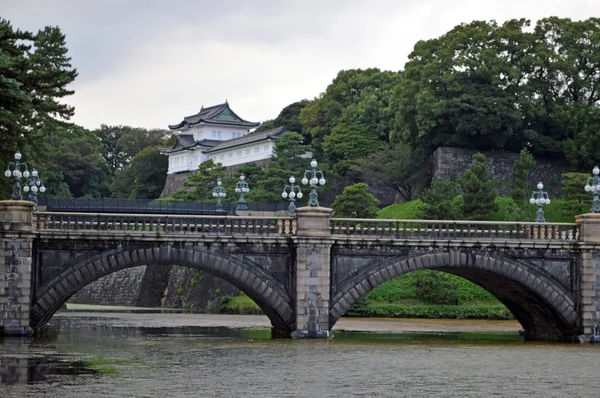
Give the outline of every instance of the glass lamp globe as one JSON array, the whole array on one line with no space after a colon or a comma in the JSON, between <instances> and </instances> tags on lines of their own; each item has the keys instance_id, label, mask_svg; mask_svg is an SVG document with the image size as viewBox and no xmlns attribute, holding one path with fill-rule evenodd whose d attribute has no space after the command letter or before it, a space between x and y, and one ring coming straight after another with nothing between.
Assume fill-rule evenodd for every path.
<instances>
[{"instance_id":1,"label":"glass lamp globe","mask_svg":"<svg viewBox=\"0 0 600 398\"><path fill-rule=\"evenodd\" d=\"M305 176L301 181L303 185L304 185L308 184L308 180Z\"/></svg>"},{"instance_id":2,"label":"glass lamp globe","mask_svg":"<svg viewBox=\"0 0 600 398\"><path fill-rule=\"evenodd\" d=\"M218 197L218 193L217 192L213 192L212 195L214 197Z\"/></svg>"},{"instance_id":3,"label":"glass lamp globe","mask_svg":"<svg viewBox=\"0 0 600 398\"><path fill-rule=\"evenodd\" d=\"M35 193L39 190L38 189L36 186L32 186L31 189L32 192Z\"/></svg>"},{"instance_id":4,"label":"glass lamp globe","mask_svg":"<svg viewBox=\"0 0 600 398\"><path fill-rule=\"evenodd\" d=\"M596 185L591 185L590 187L590 191L592 192L596 192Z\"/></svg>"},{"instance_id":5,"label":"glass lamp globe","mask_svg":"<svg viewBox=\"0 0 600 398\"><path fill-rule=\"evenodd\" d=\"M243 187L242 190L242 192L246 193L249 192L249 188L247 187Z\"/></svg>"},{"instance_id":6,"label":"glass lamp globe","mask_svg":"<svg viewBox=\"0 0 600 398\"><path fill-rule=\"evenodd\" d=\"M26 169L23 173L23 177L26 178L28 178L30 176L30 172L27 170Z\"/></svg>"},{"instance_id":7,"label":"glass lamp globe","mask_svg":"<svg viewBox=\"0 0 600 398\"><path fill-rule=\"evenodd\" d=\"M551 201L548 197L545 201L545 204L548 205L552 202Z\"/></svg>"},{"instance_id":8,"label":"glass lamp globe","mask_svg":"<svg viewBox=\"0 0 600 398\"><path fill-rule=\"evenodd\" d=\"M39 190L40 190L41 193L44 193L46 190L45 186L42 185Z\"/></svg>"},{"instance_id":9,"label":"glass lamp globe","mask_svg":"<svg viewBox=\"0 0 600 398\"><path fill-rule=\"evenodd\" d=\"M317 159L312 159L310 163L310 165L312 168L316 168L318 164L316 160Z\"/></svg>"},{"instance_id":10,"label":"glass lamp globe","mask_svg":"<svg viewBox=\"0 0 600 398\"><path fill-rule=\"evenodd\" d=\"M312 185L316 185L318 183L318 179L316 177L312 177L314 178L311 178L310 183Z\"/></svg>"},{"instance_id":11,"label":"glass lamp globe","mask_svg":"<svg viewBox=\"0 0 600 398\"><path fill-rule=\"evenodd\" d=\"M597 166L596 165L593 169L593 173L595 176L599 176L597 175L600 174L600 168Z\"/></svg>"},{"instance_id":12,"label":"glass lamp globe","mask_svg":"<svg viewBox=\"0 0 600 398\"><path fill-rule=\"evenodd\" d=\"M242 173L240 176L240 180L243 181L245 180L245 175Z\"/></svg>"},{"instance_id":13,"label":"glass lamp globe","mask_svg":"<svg viewBox=\"0 0 600 398\"><path fill-rule=\"evenodd\" d=\"M217 185L220 186L222 185L222 182L220 178L217 180Z\"/></svg>"},{"instance_id":14,"label":"glass lamp globe","mask_svg":"<svg viewBox=\"0 0 600 398\"><path fill-rule=\"evenodd\" d=\"M11 177L12 173L9 169L7 169L4 174L6 177Z\"/></svg>"},{"instance_id":15,"label":"glass lamp globe","mask_svg":"<svg viewBox=\"0 0 600 398\"><path fill-rule=\"evenodd\" d=\"M290 198L294 199L296 196L295 192L292 191L289 195Z\"/></svg>"},{"instance_id":16,"label":"glass lamp globe","mask_svg":"<svg viewBox=\"0 0 600 398\"><path fill-rule=\"evenodd\" d=\"M220 192L219 195L221 197L226 197L226 193L224 192Z\"/></svg>"},{"instance_id":17,"label":"glass lamp globe","mask_svg":"<svg viewBox=\"0 0 600 398\"><path fill-rule=\"evenodd\" d=\"M35 184L38 186L42 185L41 184L41 182L39 179L35 181Z\"/></svg>"},{"instance_id":18,"label":"glass lamp globe","mask_svg":"<svg viewBox=\"0 0 600 398\"><path fill-rule=\"evenodd\" d=\"M17 161L21 159L22 157L21 153L18 150L14 155L15 160L17 160Z\"/></svg>"},{"instance_id":19,"label":"glass lamp globe","mask_svg":"<svg viewBox=\"0 0 600 398\"><path fill-rule=\"evenodd\" d=\"M595 189L596 187L596 191L600 192L600 183L599 185L596 185Z\"/></svg>"},{"instance_id":20,"label":"glass lamp globe","mask_svg":"<svg viewBox=\"0 0 600 398\"><path fill-rule=\"evenodd\" d=\"M322 178L319 180L319 184L321 185L325 185L326 181L324 178Z\"/></svg>"},{"instance_id":21,"label":"glass lamp globe","mask_svg":"<svg viewBox=\"0 0 600 398\"><path fill-rule=\"evenodd\" d=\"M288 196L287 192L283 191L281 195L284 199L288 197Z\"/></svg>"},{"instance_id":22,"label":"glass lamp globe","mask_svg":"<svg viewBox=\"0 0 600 398\"><path fill-rule=\"evenodd\" d=\"M238 187L236 187L235 190L236 193L240 193L241 191L242 190Z\"/></svg>"},{"instance_id":23,"label":"glass lamp globe","mask_svg":"<svg viewBox=\"0 0 600 398\"><path fill-rule=\"evenodd\" d=\"M35 169L33 169L31 175L34 177L38 177L38 171Z\"/></svg>"},{"instance_id":24,"label":"glass lamp globe","mask_svg":"<svg viewBox=\"0 0 600 398\"><path fill-rule=\"evenodd\" d=\"M290 176L289 181L291 184L294 184L296 180L294 176Z\"/></svg>"},{"instance_id":25,"label":"glass lamp globe","mask_svg":"<svg viewBox=\"0 0 600 398\"><path fill-rule=\"evenodd\" d=\"M29 192L29 188L30 190L29 186L25 185L23 188L23 189L25 192Z\"/></svg>"},{"instance_id":26,"label":"glass lamp globe","mask_svg":"<svg viewBox=\"0 0 600 398\"><path fill-rule=\"evenodd\" d=\"M544 189L543 188L543 183L541 182L540 181L537 185L537 189L540 190Z\"/></svg>"},{"instance_id":27,"label":"glass lamp globe","mask_svg":"<svg viewBox=\"0 0 600 398\"><path fill-rule=\"evenodd\" d=\"M535 200L532 196L532 199L531 197L529 201L530 203L531 204L535 204Z\"/></svg>"},{"instance_id":28,"label":"glass lamp globe","mask_svg":"<svg viewBox=\"0 0 600 398\"><path fill-rule=\"evenodd\" d=\"M302 192L298 192L297 197L299 199L301 199L303 196Z\"/></svg>"},{"instance_id":29,"label":"glass lamp globe","mask_svg":"<svg viewBox=\"0 0 600 398\"><path fill-rule=\"evenodd\" d=\"M586 192L590 192L591 190L591 186L588 184L586 184L584 188L584 189Z\"/></svg>"}]
</instances>

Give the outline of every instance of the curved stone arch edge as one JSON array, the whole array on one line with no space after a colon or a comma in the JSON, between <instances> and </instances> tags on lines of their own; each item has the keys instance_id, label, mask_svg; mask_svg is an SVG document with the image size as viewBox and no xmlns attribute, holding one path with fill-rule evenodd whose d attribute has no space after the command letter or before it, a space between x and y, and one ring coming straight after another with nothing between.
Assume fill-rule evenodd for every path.
<instances>
[{"instance_id":1,"label":"curved stone arch edge","mask_svg":"<svg viewBox=\"0 0 600 398\"><path fill-rule=\"evenodd\" d=\"M537 279L546 282L552 281L545 275L537 275L533 269L523 273L524 265L511 260L473 254L468 255L464 253L447 253L430 253L412 257L405 256L390 258L380 261L375 260L354 277L346 279L339 292L333 296L329 314L331 329L342 315L361 297L378 286L394 278L416 270L435 269L442 271L460 267L464 268L468 267L501 275L515 281L531 290L557 311L566 324L573 324L577 322L577 306L573 296L557 283L551 283L548 289L536 289L537 286L527 282L528 279ZM551 303L558 297L565 299L558 306ZM473 258L469 261L467 257ZM351 283L358 280L358 283Z\"/></svg>"},{"instance_id":2,"label":"curved stone arch edge","mask_svg":"<svg viewBox=\"0 0 600 398\"><path fill-rule=\"evenodd\" d=\"M243 261L222 252L213 253L194 247L184 247L180 248L171 246L167 249L160 247L151 247L126 249L120 248L108 250L83 260L41 286L32 305L30 324L35 328L43 326L70 297L84 287L106 275L125 269L143 265L157 266L162 265L177 265L206 271L229 282L248 295L265 312L274 327L285 333L293 331L295 327L295 318L291 299L284 289L283 284L249 261Z\"/></svg>"}]
</instances>

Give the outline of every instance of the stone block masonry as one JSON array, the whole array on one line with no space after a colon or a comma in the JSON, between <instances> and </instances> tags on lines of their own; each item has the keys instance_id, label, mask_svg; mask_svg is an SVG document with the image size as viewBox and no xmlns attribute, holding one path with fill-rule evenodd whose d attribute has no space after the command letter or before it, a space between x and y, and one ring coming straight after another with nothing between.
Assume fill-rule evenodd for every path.
<instances>
[{"instance_id":1,"label":"stone block masonry","mask_svg":"<svg viewBox=\"0 0 600 398\"><path fill-rule=\"evenodd\" d=\"M1 201L0 206L0 334L9 335L26 335L31 333L30 322L30 313L32 280L32 261L34 233L32 220L34 203L26 201Z\"/></svg>"},{"instance_id":2,"label":"stone block masonry","mask_svg":"<svg viewBox=\"0 0 600 398\"><path fill-rule=\"evenodd\" d=\"M471 150L459 148L443 147L439 147L434 153L432 157L432 177L446 179L455 179L471 165L473 161L472 156L479 151L487 157L492 178L498 182L498 191L502 196L510 193L510 182L513 164L519 157L519 153L492 152ZM534 185L539 181L544 182L544 188L553 196L559 195L561 186L559 182L563 179L562 174L575 171L572 167L562 161L536 158L536 166L531 174L531 179Z\"/></svg>"}]
</instances>

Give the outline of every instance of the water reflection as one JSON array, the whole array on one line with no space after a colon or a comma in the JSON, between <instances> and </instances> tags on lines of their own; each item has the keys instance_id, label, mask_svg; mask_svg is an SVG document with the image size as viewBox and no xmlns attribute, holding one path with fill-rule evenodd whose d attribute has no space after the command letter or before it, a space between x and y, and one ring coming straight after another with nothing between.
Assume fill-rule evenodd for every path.
<instances>
[{"instance_id":1,"label":"water reflection","mask_svg":"<svg viewBox=\"0 0 600 398\"><path fill-rule=\"evenodd\" d=\"M35 345L40 343L40 341L35 341L31 338L0 338L0 384L5 385L22 384L48 381L56 376L62 376L69 375L73 376L89 374L96 374L95 370L86 366L80 361L68 361L58 355L38 353L35 349Z\"/></svg>"}]
</instances>

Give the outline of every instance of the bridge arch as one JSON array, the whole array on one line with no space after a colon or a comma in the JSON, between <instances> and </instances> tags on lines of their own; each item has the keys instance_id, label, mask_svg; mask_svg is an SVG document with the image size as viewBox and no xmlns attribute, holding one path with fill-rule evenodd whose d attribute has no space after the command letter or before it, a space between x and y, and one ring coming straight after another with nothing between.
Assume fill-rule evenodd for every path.
<instances>
[{"instance_id":1,"label":"bridge arch","mask_svg":"<svg viewBox=\"0 0 600 398\"><path fill-rule=\"evenodd\" d=\"M416 270L429 269L441 271L457 275L479 285L496 297L512 312L529 337L539 339L549 338L560 339L576 335L579 314L576 301L571 294L549 275L528 265L503 257L498 258L480 254L461 252L444 252L427 254L411 257L394 258L379 262L375 261L340 284L333 295L329 315L329 326L332 327L354 302L374 288L385 282L403 274Z\"/></svg>"},{"instance_id":2,"label":"bridge arch","mask_svg":"<svg viewBox=\"0 0 600 398\"><path fill-rule=\"evenodd\" d=\"M33 328L43 327L60 307L74 294L90 283L106 275L128 268L144 265L180 265L208 272L232 284L252 298L270 320L272 324L274 337L288 337L295 328L295 318L291 299L283 284L266 273L263 269L249 261L243 261L225 253L206 250L202 247L188 246L176 246L169 244L142 248L120 248L103 252L75 263L37 289L31 309L30 323Z\"/></svg>"}]
</instances>

